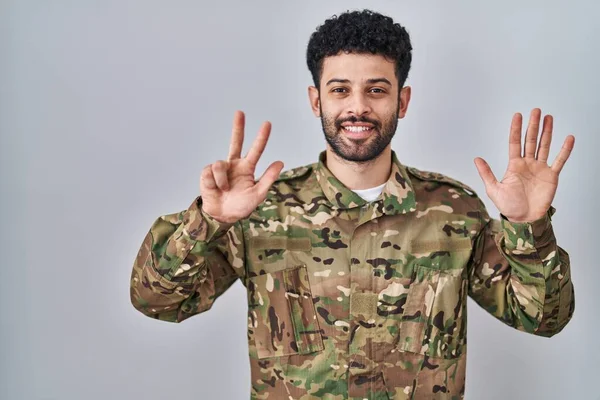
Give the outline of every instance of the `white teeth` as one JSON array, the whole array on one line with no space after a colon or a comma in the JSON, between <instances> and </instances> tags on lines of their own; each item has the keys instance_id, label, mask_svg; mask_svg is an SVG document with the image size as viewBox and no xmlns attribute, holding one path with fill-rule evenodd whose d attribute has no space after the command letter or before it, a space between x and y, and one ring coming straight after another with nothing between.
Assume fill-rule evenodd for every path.
<instances>
[{"instance_id":1,"label":"white teeth","mask_svg":"<svg viewBox=\"0 0 600 400\"><path fill-rule=\"evenodd\" d=\"M344 129L351 132L361 132L366 131L371 129L370 127L358 126L345 126Z\"/></svg>"}]
</instances>

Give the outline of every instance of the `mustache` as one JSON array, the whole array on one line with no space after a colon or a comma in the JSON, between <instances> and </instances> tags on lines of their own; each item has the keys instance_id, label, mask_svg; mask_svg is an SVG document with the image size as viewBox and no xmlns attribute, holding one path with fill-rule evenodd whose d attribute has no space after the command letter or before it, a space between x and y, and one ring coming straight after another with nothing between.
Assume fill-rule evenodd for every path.
<instances>
[{"instance_id":1,"label":"mustache","mask_svg":"<svg viewBox=\"0 0 600 400\"><path fill-rule=\"evenodd\" d=\"M379 129L379 122L365 117L358 118L354 116L346 118L342 119L339 119L335 121L335 125L337 129L341 129L342 128L342 124L346 122L357 123L357 122L368 123L372 125L375 129Z\"/></svg>"}]
</instances>

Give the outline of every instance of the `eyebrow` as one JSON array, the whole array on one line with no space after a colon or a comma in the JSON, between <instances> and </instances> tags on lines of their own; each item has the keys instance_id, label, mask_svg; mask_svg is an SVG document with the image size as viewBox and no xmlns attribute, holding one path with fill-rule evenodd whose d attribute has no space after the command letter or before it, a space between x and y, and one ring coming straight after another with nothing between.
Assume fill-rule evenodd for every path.
<instances>
[{"instance_id":1,"label":"eyebrow","mask_svg":"<svg viewBox=\"0 0 600 400\"><path fill-rule=\"evenodd\" d=\"M391 86L392 86L391 82L388 79L384 78L371 78L373 79L368 79L367 82L368 84L381 83L385 83ZM334 82L341 83L350 83L350 80L346 79L333 78L326 83L326 87L332 83L336 83Z\"/></svg>"}]
</instances>

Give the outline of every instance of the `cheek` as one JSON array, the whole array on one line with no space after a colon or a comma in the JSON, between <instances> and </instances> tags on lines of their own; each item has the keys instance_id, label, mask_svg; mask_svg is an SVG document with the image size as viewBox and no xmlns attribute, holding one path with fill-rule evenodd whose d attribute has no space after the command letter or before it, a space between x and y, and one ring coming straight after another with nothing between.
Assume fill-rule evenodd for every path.
<instances>
[{"instance_id":1,"label":"cheek","mask_svg":"<svg viewBox=\"0 0 600 400\"><path fill-rule=\"evenodd\" d=\"M333 114L329 112L325 111L322 111L321 116L325 124L325 125L330 127L335 128L335 123L338 116L337 114Z\"/></svg>"},{"instance_id":2,"label":"cheek","mask_svg":"<svg viewBox=\"0 0 600 400\"><path fill-rule=\"evenodd\" d=\"M333 119L338 118L347 108L342 100L337 100L327 99L323 99L320 103L321 110L322 114L326 115Z\"/></svg>"},{"instance_id":3,"label":"cheek","mask_svg":"<svg viewBox=\"0 0 600 400\"><path fill-rule=\"evenodd\" d=\"M380 119L383 125L392 125L396 122L395 121L399 116L398 112L397 114L398 109L393 107L389 107L384 110L382 110L381 117Z\"/></svg>"}]
</instances>

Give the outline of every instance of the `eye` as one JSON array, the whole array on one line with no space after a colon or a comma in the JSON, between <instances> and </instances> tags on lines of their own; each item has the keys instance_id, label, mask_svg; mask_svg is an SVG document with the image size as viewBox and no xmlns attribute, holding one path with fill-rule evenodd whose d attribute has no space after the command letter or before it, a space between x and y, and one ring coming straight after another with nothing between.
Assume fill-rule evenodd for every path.
<instances>
[{"instance_id":1,"label":"eye","mask_svg":"<svg viewBox=\"0 0 600 400\"><path fill-rule=\"evenodd\" d=\"M338 88L333 88L332 91L334 93L344 93L346 90L346 88L336 87Z\"/></svg>"},{"instance_id":2,"label":"eye","mask_svg":"<svg viewBox=\"0 0 600 400\"><path fill-rule=\"evenodd\" d=\"M384 90L380 88L373 88L370 90L375 92L373 93L385 93L385 90Z\"/></svg>"}]
</instances>

